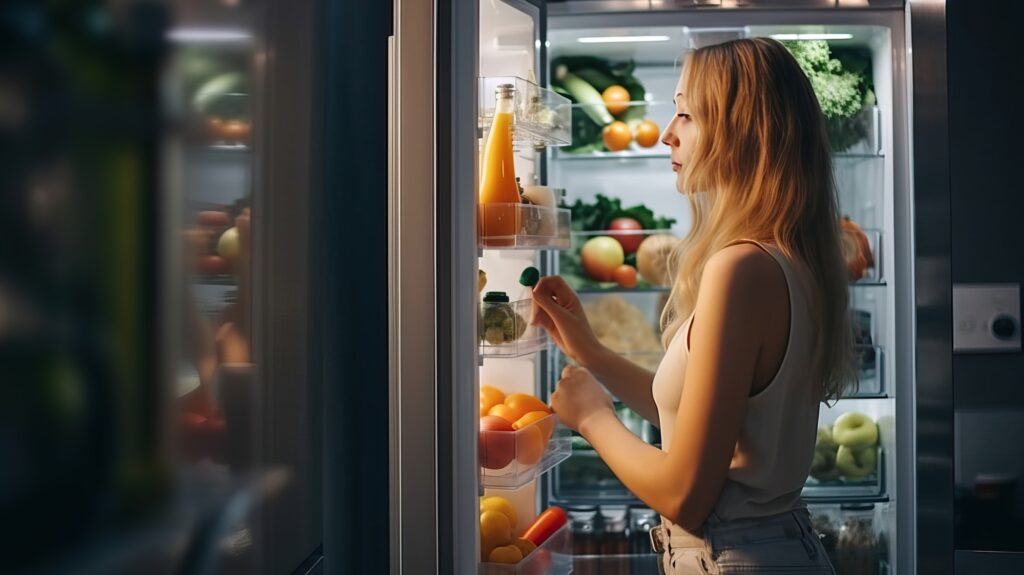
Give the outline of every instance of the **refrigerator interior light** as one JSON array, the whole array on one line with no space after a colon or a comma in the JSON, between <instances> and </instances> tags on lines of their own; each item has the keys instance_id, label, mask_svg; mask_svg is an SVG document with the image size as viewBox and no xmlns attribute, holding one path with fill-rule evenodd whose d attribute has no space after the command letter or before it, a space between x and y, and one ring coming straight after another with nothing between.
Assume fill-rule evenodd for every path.
<instances>
[{"instance_id":1,"label":"refrigerator interior light","mask_svg":"<svg viewBox=\"0 0 1024 575\"><path fill-rule=\"evenodd\" d=\"M577 40L580 43L590 44L605 43L629 43L652 42L660 42L669 40L669 36L661 35L638 35L634 36L616 36L594 37L582 37Z\"/></svg>"},{"instance_id":2,"label":"refrigerator interior light","mask_svg":"<svg viewBox=\"0 0 1024 575\"><path fill-rule=\"evenodd\" d=\"M170 41L184 43L237 43L252 41L252 36L249 32L240 29L222 28L212 28L184 27L169 30L166 34L166 38Z\"/></svg>"},{"instance_id":3,"label":"refrigerator interior light","mask_svg":"<svg viewBox=\"0 0 1024 575\"><path fill-rule=\"evenodd\" d=\"M842 33L804 33L794 34L791 33L787 34L772 34L771 38L778 40L845 40L852 39L852 34Z\"/></svg>"}]
</instances>

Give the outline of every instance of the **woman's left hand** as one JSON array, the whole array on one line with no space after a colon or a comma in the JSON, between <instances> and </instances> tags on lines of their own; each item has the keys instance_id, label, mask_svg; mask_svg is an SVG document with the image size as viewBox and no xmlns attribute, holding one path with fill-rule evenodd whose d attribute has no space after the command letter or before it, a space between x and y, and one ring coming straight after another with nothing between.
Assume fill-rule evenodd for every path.
<instances>
[{"instance_id":1,"label":"woman's left hand","mask_svg":"<svg viewBox=\"0 0 1024 575\"><path fill-rule=\"evenodd\" d=\"M571 365L563 369L562 376L550 401L552 407L562 422L567 426L580 432L586 421L596 415L607 412L614 413L611 397L587 369Z\"/></svg>"}]
</instances>

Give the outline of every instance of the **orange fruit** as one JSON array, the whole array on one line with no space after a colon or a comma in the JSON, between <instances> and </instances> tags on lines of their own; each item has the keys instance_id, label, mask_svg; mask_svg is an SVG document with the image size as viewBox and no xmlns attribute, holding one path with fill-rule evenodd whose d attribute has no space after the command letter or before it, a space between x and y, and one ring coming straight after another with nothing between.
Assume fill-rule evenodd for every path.
<instances>
[{"instance_id":1,"label":"orange fruit","mask_svg":"<svg viewBox=\"0 0 1024 575\"><path fill-rule=\"evenodd\" d=\"M638 145L647 148L655 146L660 141L660 128L654 121L646 119L636 126L634 133L634 137Z\"/></svg>"},{"instance_id":2,"label":"orange fruit","mask_svg":"<svg viewBox=\"0 0 1024 575\"><path fill-rule=\"evenodd\" d=\"M487 415L490 409L494 406L502 403L505 398L504 393L500 390L491 386L484 385L480 387L479 395L480 399L480 417Z\"/></svg>"},{"instance_id":3,"label":"orange fruit","mask_svg":"<svg viewBox=\"0 0 1024 575\"><path fill-rule=\"evenodd\" d=\"M608 111L614 115L618 115L624 112L629 108L630 96L629 92L623 87L619 85L613 85L606 88L602 94L602 98Z\"/></svg>"},{"instance_id":4,"label":"orange fruit","mask_svg":"<svg viewBox=\"0 0 1024 575\"><path fill-rule=\"evenodd\" d=\"M552 420L542 421L550 416L550 413L543 411L532 411L524 415L512 424L513 429L518 431L535 423L539 423L535 426L541 430L543 441L546 444L553 430Z\"/></svg>"},{"instance_id":5,"label":"orange fruit","mask_svg":"<svg viewBox=\"0 0 1024 575\"><path fill-rule=\"evenodd\" d=\"M539 462L543 456L546 448L547 443L544 438L544 434L539 426L528 426L516 432L516 453L515 458L520 464L527 465L533 465Z\"/></svg>"},{"instance_id":6,"label":"orange fruit","mask_svg":"<svg viewBox=\"0 0 1024 575\"><path fill-rule=\"evenodd\" d=\"M540 411L549 412L548 406L534 396L523 393L515 393L505 397L504 405L511 409L515 416L511 421L515 422L528 413L534 411Z\"/></svg>"},{"instance_id":7,"label":"orange fruit","mask_svg":"<svg viewBox=\"0 0 1024 575\"><path fill-rule=\"evenodd\" d=\"M509 422L510 424L516 421L520 415L510 407L504 404L497 404L488 411L488 415L497 416Z\"/></svg>"},{"instance_id":8,"label":"orange fruit","mask_svg":"<svg viewBox=\"0 0 1024 575\"><path fill-rule=\"evenodd\" d=\"M603 141L607 149L611 151L622 151L629 147L632 137L630 130L627 124L621 121L614 121L603 129L602 135Z\"/></svg>"}]
</instances>

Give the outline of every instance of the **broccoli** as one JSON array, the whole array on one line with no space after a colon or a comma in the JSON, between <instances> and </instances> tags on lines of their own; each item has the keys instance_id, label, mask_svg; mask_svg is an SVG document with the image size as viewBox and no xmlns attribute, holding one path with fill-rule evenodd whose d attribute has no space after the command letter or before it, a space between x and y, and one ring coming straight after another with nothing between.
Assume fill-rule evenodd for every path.
<instances>
[{"instance_id":1,"label":"broccoli","mask_svg":"<svg viewBox=\"0 0 1024 575\"><path fill-rule=\"evenodd\" d=\"M837 50L834 55L826 41L784 41L783 43L793 56L807 76L816 95L826 122L832 147L837 151L846 150L865 137L868 129L858 117L863 107L873 105L875 99L871 81L870 58L853 49Z\"/></svg>"},{"instance_id":2,"label":"broccoli","mask_svg":"<svg viewBox=\"0 0 1024 575\"><path fill-rule=\"evenodd\" d=\"M526 321L506 303L485 303L482 315L480 319L480 337L491 345L498 345L514 341L522 336L526 328Z\"/></svg>"}]
</instances>

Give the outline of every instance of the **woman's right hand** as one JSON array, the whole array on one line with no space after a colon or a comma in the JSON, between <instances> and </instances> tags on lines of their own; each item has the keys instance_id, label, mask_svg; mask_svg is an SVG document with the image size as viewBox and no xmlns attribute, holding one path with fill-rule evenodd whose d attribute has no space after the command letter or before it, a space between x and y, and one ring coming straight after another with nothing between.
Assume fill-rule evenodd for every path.
<instances>
[{"instance_id":1,"label":"woman's right hand","mask_svg":"<svg viewBox=\"0 0 1024 575\"><path fill-rule=\"evenodd\" d=\"M534 313L531 323L545 328L559 348L570 358L583 366L587 366L590 361L605 349L594 334L578 296L560 276L547 276L542 278L533 289Z\"/></svg>"}]
</instances>

